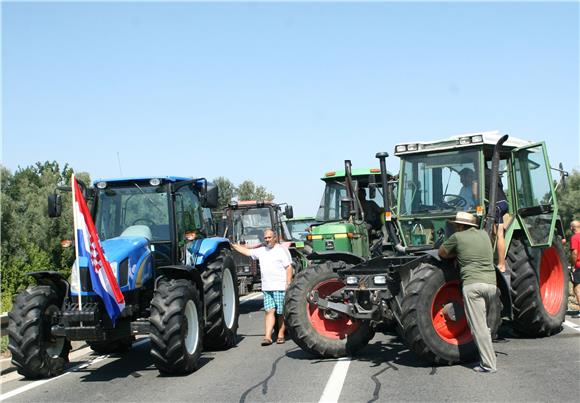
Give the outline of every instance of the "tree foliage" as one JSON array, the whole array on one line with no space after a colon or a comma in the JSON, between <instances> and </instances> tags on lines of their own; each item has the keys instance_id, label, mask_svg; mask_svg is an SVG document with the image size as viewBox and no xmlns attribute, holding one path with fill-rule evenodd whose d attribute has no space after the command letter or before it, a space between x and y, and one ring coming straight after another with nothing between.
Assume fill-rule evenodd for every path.
<instances>
[{"instance_id":1,"label":"tree foliage","mask_svg":"<svg viewBox=\"0 0 580 403\"><path fill-rule=\"evenodd\" d=\"M2 274L1 287L2 296L1 307L3 312L10 308L12 294L30 283L30 278L26 276L27 272L42 270L52 270L62 272L66 277L69 273L74 259L74 248L63 249L60 244L61 239L72 239L73 228L72 217L72 205L70 193L62 193L63 203L62 218L52 219L47 216L47 196L54 191L57 186L69 186L73 169L66 164L62 169L56 161L43 163L38 162L34 165L19 169L13 174L3 166L1 168L2 209L1 220L1 270ZM90 179L89 175L84 173L76 175L87 184Z\"/></svg>"},{"instance_id":2,"label":"tree foliage","mask_svg":"<svg viewBox=\"0 0 580 403\"><path fill-rule=\"evenodd\" d=\"M268 192L266 188L262 186L257 186L250 180L246 180L238 186L238 200L274 200L274 195Z\"/></svg>"},{"instance_id":3,"label":"tree foliage","mask_svg":"<svg viewBox=\"0 0 580 403\"><path fill-rule=\"evenodd\" d=\"M216 211L222 211L229 203L231 201L235 199L240 200L274 200L274 195L268 191L265 187L260 185L256 186L253 181L249 180L244 181L236 187L230 180L224 177L219 177L212 180L218 185L219 191L219 205Z\"/></svg>"},{"instance_id":4,"label":"tree foliage","mask_svg":"<svg viewBox=\"0 0 580 403\"><path fill-rule=\"evenodd\" d=\"M559 213L565 229L568 231L567 235L572 235L569 231L569 223L573 220L580 220L580 171L573 171L567 179L565 188L560 187L558 190L558 197Z\"/></svg>"}]
</instances>

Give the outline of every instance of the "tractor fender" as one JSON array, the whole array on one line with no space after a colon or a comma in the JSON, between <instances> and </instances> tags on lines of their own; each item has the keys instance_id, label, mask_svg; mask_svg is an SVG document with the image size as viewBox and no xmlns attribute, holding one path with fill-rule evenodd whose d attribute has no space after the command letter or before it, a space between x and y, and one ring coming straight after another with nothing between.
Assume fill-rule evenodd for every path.
<instances>
[{"instance_id":1,"label":"tractor fender","mask_svg":"<svg viewBox=\"0 0 580 403\"><path fill-rule=\"evenodd\" d=\"M181 265L172 265L168 266L164 266L156 268L157 276L155 282L155 289L157 289L159 281L163 278L176 279L186 279L192 281L196 286L199 290L203 290L203 283L200 272L196 270L191 266Z\"/></svg>"},{"instance_id":2,"label":"tractor fender","mask_svg":"<svg viewBox=\"0 0 580 403\"><path fill-rule=\"evenodd\" d=\"M230 243L227 238L217 237L211 237L202 239L198 249L195 254L196 255L195 266L204 264L209 257L215 253L220 251L218 250L224 247L230 250Z\"/></svg>"},{"instance_id":3,"label":"tractor fender","mask_svg":"<svg viewBox=\"0 0 580 403\"><path fill-rule=\"evenodd\" d=\"M361 263L365 261L365 259L357 255L351 253L345 252L313 252L306 257L310 260L314 260L337 261L343 261L346 263L355 265Z\"/></svg>"},{"instance_id":4,"label":"tractor fender","mask_svg":"<svg viewBox=\"0 0 580 403\"><path fill-rule=\"evenodd\" d=\"M33 278L34 278L38 285L44 285L49 286L56 290L58 294L61 301L63 301L68 294L70 289L70 285L66 278L62 276L59 272L46 270L47 271L43 271L29 272L25 274Z\"/></svg>"}]
</instances>

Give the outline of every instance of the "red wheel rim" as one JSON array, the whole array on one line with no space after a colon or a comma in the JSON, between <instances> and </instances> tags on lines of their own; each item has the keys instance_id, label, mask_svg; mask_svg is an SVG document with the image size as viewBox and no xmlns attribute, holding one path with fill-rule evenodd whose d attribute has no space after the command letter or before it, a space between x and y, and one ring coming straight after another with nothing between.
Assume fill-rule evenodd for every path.
<instances>
[{"instance_id":1,"label":"red wheel rim","mask_svg":"<svg viewBox=\"0 0 580 403\"><path fill-rule=\"evenodd\" d=\"M541 299L545 309L550 315L554 315L558 313L562 305L564 293L564 276L560 259L555 247L550 247L543 250L540 267L540 291Z\"/></svg>"},{"instance_id":2,"label":"red wheel rim","mask_svg":"<svg viewBox=\"0 0 580 403\"><path fill-rule=\"evenodd\" d=\"M356 331L359 327L359 323L344 315L340 315L335 319L329 319L324 316L324 311L319 309L317 305L313 304L308 304L307 313L311 324L318 334L333 339L343 339ZM337 279L330 279L318 284L313 290L317 290L320 298L323 298L344 287L344 283Z\"/></svg>"},{"instance_id":3,"label":"red wheel rim","mask_svg":"<svg viewBox=\"0 0 580 403\"><path fill-rule=\"evenodd\" d=\"M471 342L473 338L468 326L467 320L465 315L463 299L459 287L459 280L454 280L446 283L435 293L431 307L432 321L433 326L437 334L446 342L455 345L465 344ZM456 307L456 313L457 321L446 315L446 308L451 304Z\"/></svg>"}]
</instances>

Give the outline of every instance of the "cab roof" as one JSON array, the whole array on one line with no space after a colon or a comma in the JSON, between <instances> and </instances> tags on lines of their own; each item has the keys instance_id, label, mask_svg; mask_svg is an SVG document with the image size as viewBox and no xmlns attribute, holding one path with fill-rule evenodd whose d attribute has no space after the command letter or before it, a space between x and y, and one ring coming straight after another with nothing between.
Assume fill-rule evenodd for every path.
<instances>
[{"instance_id":1,"label":"cab roof","mask_svg":"<svg viewBox=\"0 0 580 403\"><path fill-rule=\"evenodd\" d=\"M395 155L400 155L421 153L434 151L461 148L481 145L494 146L497 142L504 134L498 131L487 131L485 132L478 132L468 133L451 136L449 138L431 141L420 141L399 143L395 145ZM526 146L534 143L533 141L525 140L515 137L510 136L503 145L503 148L516 148Z\"/></svg>"}]
</instances>

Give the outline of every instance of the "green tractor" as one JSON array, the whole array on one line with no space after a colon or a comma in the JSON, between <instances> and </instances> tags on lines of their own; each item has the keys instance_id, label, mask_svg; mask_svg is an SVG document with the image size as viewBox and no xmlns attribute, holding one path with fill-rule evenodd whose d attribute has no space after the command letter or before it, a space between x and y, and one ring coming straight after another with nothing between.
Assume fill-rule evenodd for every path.
<instances>
[{"instance_id":1,"label":"green tractor","mask_svg":"<svg viewBox=\"0 0 580 403\"><path fill-rule=\"evenodd\" d=\"M381 227L383 211L379 206L383 205L383 194L379 168L364 168L352 169L351 162L347 159L344 170L327 172L321 179L325 182L325 188L316 217L316 223L311 224L305 247L309 259L318 263L325 262L338 267L344 264L357 264L375 255L380 254L383 248L384 240ZM391 202L394 198L393 185L388 195ZM344 200L350 200L355 201L344 209ZM392 185L395 178L387 173L387 179ZM358 196L362 191L368 200L362 201Z\"/></svg>"},{"instance_id":2,"label":"green tractor","mask_svg":"<svg viewBox=\"0 0 580 403\"><path fill-rule=\"evenodd\" d=\"M507 277L496 271L501 300L488 313L488 324L492 333L496 333L502 318L508 318L516 332L529 337L548 336L560 331L567 307L567 265L562 245L563 227L558 215L558 206L545 145L502 136L497 131L456 136L436 142L413 142L396 145L395 154L401 158L397 202L391 206L389 197L384 200L385 219L381 254L356 264L349 261L313 264L310 269L298 275L287 293L285 319L292 339L306 351L322 357L338 357L351 354L363 348L373 336L376 326L393 320L399 334L411 350L427 362L444 364L473 361L477 356L477 350L465 316L458 269L450 262L439 259L436 249L455 231L450 221L458 211L468 211L479 217L480 224L495 242L494 229L497 181L501 178L509 206L508 214L504 217L507 269ZM348 195L341 202L341 216L355 222L356 199ZM472 170L473 201L464 196L460 174L465 169ZM386 171L386 153L379 153L383 189L391 188Z\"/></svg>"},{"instance_id":3,"label":"green tractor","mask_svg":"<svg viewBox=\"0 0 580 403\"><path fill-rule=\"evenodd\" d=\"M230 203L224 211L221 223L222 227L217 231L232 242L245 244L249 248L263 246L263 230L270 228L275 231L279 240L290 250L295 270L299 271L306 266L307 262L303 254L292 240L283 218L289 219L293 217L293 211L292 206L285 204L279 204L269 201L261 201L249 200ZM237 268L239 294L245 294L259 288L261 284L259 262L234 251L233 255Z\"/></svg>"}]
</instances>

